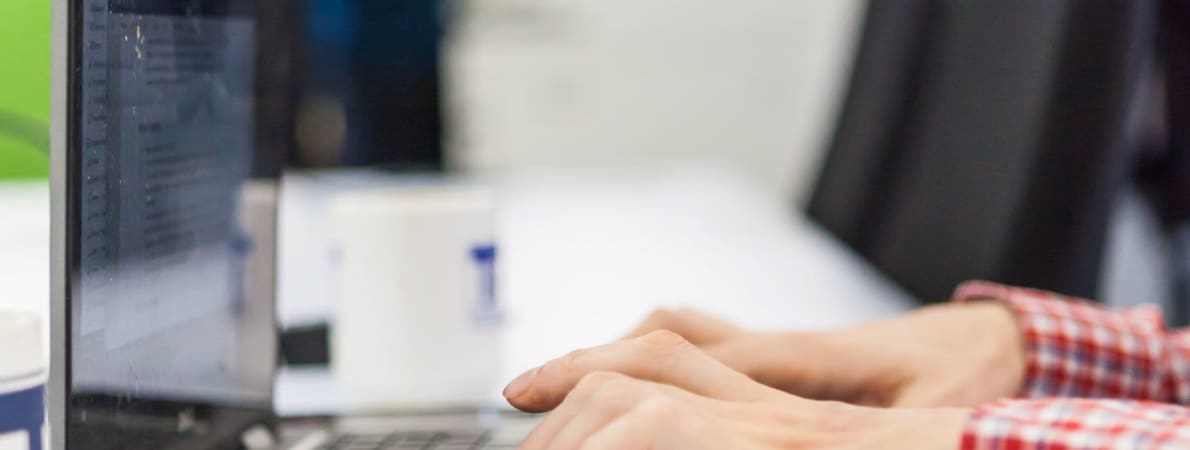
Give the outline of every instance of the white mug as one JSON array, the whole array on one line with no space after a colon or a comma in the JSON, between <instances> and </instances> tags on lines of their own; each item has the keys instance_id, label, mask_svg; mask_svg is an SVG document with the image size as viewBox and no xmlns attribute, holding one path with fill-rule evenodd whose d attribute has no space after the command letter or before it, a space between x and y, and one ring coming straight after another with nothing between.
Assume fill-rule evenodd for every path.
<instances>
[{"instance_id":1,"label":"white mug","mask_svg":"<svg viewBox=\"0 0 1190 450\"><path fill-rule=\"evenodd\" d=\"M42 338L38 317L31 313L7 311L0 311L0 450L40 450L44 448L45 428L45 373L41 342Z\"/></svg>"},{"instance_id":2,"label":"white mug","mask_svg":"<svg viewBox=\"0 0 1190 450\"><path fill-rule=\"evenodd\" d=\"M482 188L457 186L449 187L422 187L346 192L333 199L329 208L332 243L336 253L339 305L332 329L331 362L335 376L355 406L377 408L475 405L489 398L499 380L501 311L497 297L498 257L494 200L490 192Z\"/></svg>"}]
</instances>

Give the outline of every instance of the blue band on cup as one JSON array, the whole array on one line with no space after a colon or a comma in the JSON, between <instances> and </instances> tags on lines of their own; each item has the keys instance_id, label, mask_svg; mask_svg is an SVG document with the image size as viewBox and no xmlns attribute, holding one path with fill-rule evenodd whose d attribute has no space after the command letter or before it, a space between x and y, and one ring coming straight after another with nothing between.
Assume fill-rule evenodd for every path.
<instances>
[{"instance_id":1,"label":"blue band on cup","mask_svg":"<svg viewBox=\"0 0 1190 450\"><path fill-rule=\"evenodd\" d=\"M28 389L0 395L0 434L23 431L27 433L29 450L41 450L41 435L44 422L45 390L41 385Z\"/></svg>"}]
</instances>

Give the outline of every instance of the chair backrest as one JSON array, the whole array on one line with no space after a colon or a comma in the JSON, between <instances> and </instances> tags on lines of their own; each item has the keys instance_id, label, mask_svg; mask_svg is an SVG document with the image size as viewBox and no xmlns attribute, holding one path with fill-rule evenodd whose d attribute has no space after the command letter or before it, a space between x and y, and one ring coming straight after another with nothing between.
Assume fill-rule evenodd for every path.
<instances>
[{"instance_id":1,"label":"chair backrest","mask_svg":"<svg viewBox=\"0 0 1190 450\"><path fill-rule=\"evenodd\" d=\"M1130 115L1150 57L1157 3L1122 0L877 0L869 4L849 88L822 173L809 207L809 214L896 281L925 301L945 300L956 283L969 278L982 278L1090 296L1095 294L1112 195L1127 179L1136 124Z\"/></svg>"}]
</instances>

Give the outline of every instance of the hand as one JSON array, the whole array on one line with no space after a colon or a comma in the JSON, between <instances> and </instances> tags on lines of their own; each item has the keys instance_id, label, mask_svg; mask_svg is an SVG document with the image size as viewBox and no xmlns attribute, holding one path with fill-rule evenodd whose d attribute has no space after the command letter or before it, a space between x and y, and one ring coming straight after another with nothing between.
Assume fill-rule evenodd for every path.
<instances>
[{"instance_id":1,"label":"hand","mask_svg":"<svg viewBox=\"0 0 1190 450\"><path fill-rule=\"evenodd\" d=\"M822 448L945 450L959 448L961 432L970 411L955 409L878 409L802 399L760 384L722 364L673 332L659 331L636 338L573 353L527 373L510 384L505 393L511 404L526 411L554 411L527 437L520 450L622 450L626 449L687 450Z\"/></svg>"},{"instance_id":2,"label":"hand","mask_svg":"<svg viewBox=\"0 0 1190 450\"><path fill-rule=\"evenodd\" d=\"M628 337L637 337L658 330L673 331L703 349L714 358L764 384L804 397L874 406L927 407L938 406L974 406L1017 393L1023 381L1025 363L1023 337L1008 307L990 301L929 307L905 316L846 329L822 332L792 332L768 333L747 331L730 324L690 310L663 310L655 312Z\"/></svg>"}]
</instances>

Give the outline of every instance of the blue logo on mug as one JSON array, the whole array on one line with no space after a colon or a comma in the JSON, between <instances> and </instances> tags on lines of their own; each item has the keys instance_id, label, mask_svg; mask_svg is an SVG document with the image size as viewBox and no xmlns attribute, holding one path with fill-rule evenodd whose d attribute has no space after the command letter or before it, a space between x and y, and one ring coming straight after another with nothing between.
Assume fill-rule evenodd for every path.
<instances>
[{"instance_id":1,"label":"blue logo on mug","mask_svg":"<svg viewBox=\"0 0 1190 450\"><path fill-rule=\"evenodd\" d=\"M498 253L497 247L490 243L480 244L471 248L471 257L479 271L480 279L478 297L475 314L477 322L482 325L496 325L502 321L498 303L496 264Z\"/></svg>"},{"instance_id":2,"label":"blue logo on mug","mask_svg":"<svg viewBox=\"0 0 1190 450\"><path fill-rule=\"evenodd\" d=\"M44 423L45 392L44 387L40 385L32 388L5 394L0 394L0 434L5 434L24 431L28 438L28 449L33 450L42 450L42 430Z\"/></svg>"}]
</instances>

